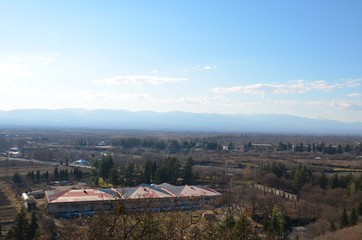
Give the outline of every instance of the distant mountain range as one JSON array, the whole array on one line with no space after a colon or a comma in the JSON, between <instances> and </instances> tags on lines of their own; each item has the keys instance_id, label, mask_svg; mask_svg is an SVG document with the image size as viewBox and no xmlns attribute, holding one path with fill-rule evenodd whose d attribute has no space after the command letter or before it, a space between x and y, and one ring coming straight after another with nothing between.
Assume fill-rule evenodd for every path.
<instances>
[{"instance_id":1,"label":"distant mountain range","mask_svg":"<svg viewBox=\"0 0 362 240\"><path fill-rule=\"evenodd\" d=\"M173 131L177 132L182 131L205 132L242 132L296 134L337 135L362 135L362 122L349 123L327 120L312 119L286 115L274 115L270 114L254 115L231 115L207 113L171 112L162 113L147 111L132 112L123 110L96 110L74 109L44 110L45 109L30 109L24 110L0 111L0 127L5 128L22 128L26 127L47 128L84 128L107 129L132 130L146 130Z\"/></svg>"}]
</instances>

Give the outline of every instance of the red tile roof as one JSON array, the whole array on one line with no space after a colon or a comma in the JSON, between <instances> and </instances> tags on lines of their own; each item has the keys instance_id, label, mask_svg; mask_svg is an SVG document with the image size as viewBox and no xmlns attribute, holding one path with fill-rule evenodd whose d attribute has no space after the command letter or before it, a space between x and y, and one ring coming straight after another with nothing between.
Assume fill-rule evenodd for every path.
<instances>
[{"instance_id":1,"label":"red tile roof","mask_svg":"<svg viewBox=\"0 0 362 240\"><path fill-rule=\"evenodd\" d=\"M46 194L46 198L48 203L53 203L78 202L94 201L111 200L115 200L116 198L112 195L98 189L72 189L74 190L52 191L47 191Z\"/></svg>"}]
</instances>

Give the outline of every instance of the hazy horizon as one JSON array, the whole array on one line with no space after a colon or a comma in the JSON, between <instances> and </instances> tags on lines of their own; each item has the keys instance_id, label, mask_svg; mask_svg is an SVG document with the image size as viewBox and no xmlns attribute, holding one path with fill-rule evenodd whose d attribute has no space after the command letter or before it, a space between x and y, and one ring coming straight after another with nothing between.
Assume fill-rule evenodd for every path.
<instances>
[{"instance_id":1,"label":"hazy horizon","mask_svg":"<svg viewBox=\"0 0 362 240\"><path fill-rule=\"evenodd\" d=\"M288 115L314 119L325 119L346 122L362 122L362 34L360 30L362 1L311 1L293 2L285 0L276 2L258 1L179 1L175 2L147 1L133 2L109 1L105 2L93 1L16 1L0 1L0 25L2 30L0 34L0 109L7 111L17 109L62 109L66 108L166 112L176 111L198 113L239 114L265 114Z\"/></svg>"},{"instance_id":2,"label":"hazy horizon","mask_svg":"<svg viewBox=\"0 0 362 240\"><path fill-rule=\"evenodd\" d=\"M26 110L0 111L0 126L6 128L66 128L132 130L190 132L218 132L239 133L244 132L265 133L288 134L337 135L362 135L362 122L341 122L333 120L322 120L300 117L289 115L261 114L249 115L236 114L232 115L205 113L175 112L168 112L162 113L150 111L143 111L133 112L125 110L103 110L67 109L57 110L33 109Z\"/></svg>"}]
</instances>

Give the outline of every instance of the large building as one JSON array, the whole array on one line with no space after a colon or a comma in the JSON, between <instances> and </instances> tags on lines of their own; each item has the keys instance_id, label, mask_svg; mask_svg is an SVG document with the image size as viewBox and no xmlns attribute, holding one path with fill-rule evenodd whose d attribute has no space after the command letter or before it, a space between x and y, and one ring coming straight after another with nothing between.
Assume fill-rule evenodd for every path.
<instances>
[{"instance_id":1,"label":"large building","mask_svg":"<svg viewBox=\"0 0 362 240\"><path fill-rule=\"evenodd\" d=\"M153 211L157 212L164 211L182 210L205 209L212 208L219 205L221 193L209 188L198 186L176 186L165 183L160 185L148 184L142 184L136 187L124 188L92 189L77 189L50 191L45 191L45 196L47 204L47 212L59 216L75 216L84 214L91 215L98 211L111 211L120 206L124 206L126 212L149 211Z\"/></svg>"},{"instance_id":2,"label":"large building","mask_svg":"<svg viewBox=\"0 0 362 240\"><path fill-rule=\"evenodd\" d=\"M120 199L117 193L109 189L70 189L66 190L46 191L45 193L45 197L47 205L47 212L52 214L64 216L64 217L69 216L69 217L83 214L92 215L96 211L108 211L113 209L117 204L116 200Z\"/></svg>"}]
</instances>

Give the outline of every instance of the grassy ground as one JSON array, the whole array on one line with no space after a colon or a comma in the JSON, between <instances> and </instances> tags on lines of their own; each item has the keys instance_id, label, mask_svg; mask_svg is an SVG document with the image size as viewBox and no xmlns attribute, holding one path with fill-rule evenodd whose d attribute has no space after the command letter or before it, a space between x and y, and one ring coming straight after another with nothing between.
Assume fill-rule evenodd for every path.
<instances>
[{"instance_id":1,"label":"grassy ground","mask_svg":"<svg viewBox=\"0 0 362 240\"><path fill-rule=\"evenodd\" d=\"M362 239L362 225L361 223L355 226L342 229L338 230L334 232L329 232L314 239L319 240L348 240L357 240Z\"/></svg>"},{"instance_id":2,"label":"grassy ground","mask_svg":"<svg viewBox=\"0 0 362 240\"><path fill-rule=\"evenodd\" d=\"M17 213L20 209L21 208L21 204L20 202L15 195L15 193L11 190L11 186L7 183L2 181L0 181L0 220L3 226L3 230L7 230L10 227L14 220Z\"/></svg>"}]
</instances>

